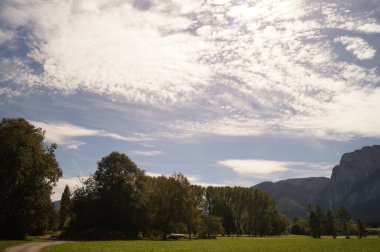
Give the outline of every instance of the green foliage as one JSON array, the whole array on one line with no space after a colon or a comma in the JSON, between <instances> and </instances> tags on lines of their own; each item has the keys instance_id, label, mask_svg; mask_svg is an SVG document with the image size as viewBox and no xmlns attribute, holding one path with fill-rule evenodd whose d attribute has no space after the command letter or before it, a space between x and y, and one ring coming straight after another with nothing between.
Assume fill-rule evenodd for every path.
<instances>
[{"instance_id":1,"label":"green foliage","mask_svg":"<svg viewBox=\"0 0 380 252\"><path fill-rule=\"evenodd\" d=\"M202 221L200 231L198 235L201 238L210 238L214 237L218 234L224 234L224 229L222 225L222 222L220 217L212 216L204 216L202 219Z\"/></svg>"},{"instance_id":2,"label":"green foliage","mask_svg":"<svg viewBox=\"0 0 380 252\"><path fill-rule=\"evenodd\" d=\"M113 230L122 232L129 237L134 238L138 236L139 225L142 218L142 196L143 182L145 178L144 171L140 170L124 153L112 152L98 162L98 168L93 176L83 182L84 186L74 192L73 199L73 210L75 218L70 228L69 233L76 233L97 227L97 228Z\"/></svg>"},{"instance_id":3,"label":"green foliage","mask_svg":"<svg viewBox=\"0 0 380 252\"><path fill-rule=\"evenodd\" d=\"M275 208L275 201L266 193L254 188L233 187L208 187L206 191L205 202L206 200L206 212L208 215L217 216L222 218L223 226L227 235L234 234L238 236L245 234L256 236L258 236L283 233L286 228L285 219L279 215Z\"/></svg>"},{"instance_id":4,"label":"green foliage","mask_svg":"<svg viewBox=\"0 0 380 252\"><path fill-rule=\"evenodd\" d=\"M320 238L321 236L320 229L320 225L319 220L315 212L311 212L309 216L309 225L312 237L315 238Z\"/></svg>"},{"instance_id":5,"label":"green foliage","mask_svg":"<svg viewBox=\"0 0 380 252\"><path fill-rule=\"evenodd\" d=\"M349 229L351 218L346 208L342 205L336 211L336 218L338 225L339 229L343 232L347 240L348 238L349 240Z\"/></svg>"},{"instance_id":6,"label":"green foliage","mask_svg":"<svg viewBox=\"0 0 380 252\"><path fill-rule=\"evenodd\" d=\"M271 235L279 235L287 233L287 229L289 225L289 223L286 217L283 215L277 212L276 212L273 217L272 224L271 222L272 228Z\"/></svg>"},{"instance_id":7,"label":"green foliage","mask_svg":"<svg viewBox=\"0 0 380 252\"><path fill-rule=\"evenodd\" d=\"M195 198L192 193L191 187L186 177L181 174L175 174L170 178L162 176L155 178L148 178L146 184L144 194L144 204L147 214L147 228L146 232L149 236L152 232L157 231L161 233L163 239L165 239L169 233L175 231L175 227L181 225L181 223L186 225L189 230L187 230L190 234L196 227L197 212Z\"/></svg>"},{"instance_id":8,"label":"green foliage","mask_svg":"<svg viewBox=\"0 0 380 252\"><path fill-rule=\"evenodd\" d=\"M149 240L100 242L79 242L62 244L47 248L46 252L80 252L127 251L156 251L160 252L181 251L225 252L229 251L244 252L254 251L269 252L275 251L288 252L300 251L317 252L322 252L326 251L333 252L355 252L359 251L366 252L379 251L380 243L380 239L376 238L360 239L350 239L352 240L326 238L318 239L313 239L307 236L284 236L280 237L266 237L262 238L242 237L219 237L215 240L191 240L169 241L153 241Z\"/></svg>"},{"instance_id":9,"label":"green foliage","mask_svg":"<svg viewBox=\"0 0 380 252\"><path fill-rule=\"evenodd\" d=\"M297 218L293 218L293 224L291 228L291 234L304 234L308 232L314 238L321 238L321 235L328 235L336 238L338 234L343 235L348 239L350 234L356 234L361 238L366 232L364 226L359 219L355 225L351 219L350 215L347 210L343 205L336 210L336 214L334 215L331 210L324 211L318 206L312 207L314 206L310 205L305 209L309 214L307 220L307 226L304 226L304 232L301 231L302 229L299 223L306 220L304 220Z\"/></svg>"},{"instance_id":10,"label":"green foliage","mask_svg":"<svg viewBox=\"0 0 380 252\"><path fill-rule=\"evenodd\" d=\"M324 216L322 211L319 206L316 206L314 210L310 205L308 208L309 213L308 224L309 222L310 233L313 238L321 238L322 232L322 224Z\"/></svg>"},{"instance_id":11,"label":"green foliage","mask_svg":"<svg viewBox=\"0 0 380 252\"><path fill-rule=\"evenodd\" d=\"M68 227L70 221L71 211L70 209L71 205L71 193L70 189L68 185L66 185L61 197L61 203L59 212L60 224L60 229L62 230Z\"/></svg>"},{"instance_id":12,"label":"green foliage","mask_svg":"<svg viewBox=\"0 0 380 252\"><path fill-rule=\"evenodd\" d=\"M53 207L50 198L53 187L62 173L56 160L55 153L56 145L43 145L44 133L41 128L36 128L24 119L3 119L0 124L0 239L24 239L27 234L41 234L47 230L52 219Z\"/></svg>"},{"instance_id":13,"label":"green foliage","mask_svg":"<svg viewBox=\"0 0 380 252\"><path fill-rule=\"evenodd\" d=\"M337 234L336 227L335 218L333 214L329 208L326 212L326 216L324 224L324 231L326 235L332 235L334 239L336 238Z\"/></svg>"},{"instance_id":14,"label":"green foliage","mask_svg":"<svg viewBox=\"0 0 380 252\"><path fill-rule=\"evenodd\" d=\"M138 234L148 237L160 237L164 240L171 233L187 233L190 237L200 232L214 234L222 232L228 235L235 234L239 236L245 234L257 236L268 235L278 235L285 232L287 224L285 218L276 211L274 200L267 194L254 188L232 187L211 187L205 188L198 186L191 185L185 176L181 174L175 174L170 177L148 177L124 154L113 152L98 163L98 168L93 176L83 182L84 186L74 192L72 201L73 219L68 234L73 234L96 228L119 231L132 238L137 238ZM222 223L221 229L216 223Z\"/></svg>"},{"instance_id":15,"label":"green foliage","mask_svg":"<svg viewBox=\"0 0 380 252\"><path fill-rule=\"evenodd\" d=\"M291 234L300 235L305 235L309 233L308 226L308 221L304 219L302 219L298 217L294 217L292 221L291 232Z\"/></svg>"},{"instance_id":16,"label":"green foliage","mask_svg":"<svg viewBox=\"0 0 380 252\"><path fill-rule=\"evenodd\" d=\"M360 239L367 236L367 231L360 219L357 219L357 237Z\"/></svg>"}]
</instances>

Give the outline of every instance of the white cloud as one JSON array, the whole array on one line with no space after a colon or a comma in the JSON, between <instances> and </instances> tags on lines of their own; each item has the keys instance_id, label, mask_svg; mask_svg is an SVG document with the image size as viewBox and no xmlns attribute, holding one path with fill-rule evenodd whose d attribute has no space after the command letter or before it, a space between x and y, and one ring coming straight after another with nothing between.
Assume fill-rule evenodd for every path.
<instances>
[{"instance_id":1,"label":"white cloud","mask_svg":"<svg viewBox=\"0 0 380 252\"><path fill-rule=\"evenodd\" d=\"M170 176L170 175L158 173L152 172L146 172L146 175L153 177L155 177L166 176L166 177Z\"/></svg>"},{"instance_id":2,"label":"white cloud","mask_svg":"<svg viewBox=\"0 0 380 252\"><path fill-rule=\"evenodd\" d=\"M124 136L114 133L103 130L92 129L86 128L71 124L67 123L57 122L45 122L29 121L34 125L41 128L47 132L45 136L47 141L56 143L64 146L70 149L76 149L80 146L86 144L86 143L76 139L76 138L93 136L98 137L107 137L118 140L125 141L132 141L151 140L143 135L137 135L129 137Z\"/></svg>"},{"instance_id":3,"label":"white cloud","mask_svg":"<svg viewBox=\"0 0 380 252\"><path fill-rule=\"evenodd\" d=\"M338 38L337 39L336 37L335 42L339 42L346 46L346 50L352 53L360 60L368 60L374 58L375 54L376 54L376 50L369 45L366 41L361 38L357 37L353 37L343 36Z\"/></svg>"},{"instance_id":4,"label":"white cloud","mask_svg":"<svg viewBox=\"0 0 380 252\"><path fill-rule=\"evenodd\" d=\"M231 169L235 172L242 175L257 174L267 174L277 172L283 172L288 170L288 166L292 164L292 163L274 161L264 160L242 160L230 159L232 160L227 160L219 161L218 164L227 167Z\"/></svg>"},{"instance_id":5,"label":"white cloud","mask_svg":"<svg viewBox=\"0 0 380 252\"><path fill-rule=\"evenodd\" d=\"M71 192L72 192L77 188L81 187L82 185L81 181L86 179L89 177L72 177L70 178L62 178L57 182L57 186L53 189L53 194L51 195L51 199L54 201L60 200L65 187L67 184L69 187Z\"/></svg>"},{"instance_id":6,"label":"white cloud","mask_svg":"<svg viewBox=\"0 0 380 252\"><path fill-rule=\"evenodd\" d=\"M20 92L7 87L0 87L0 95L4 95L8 97L9 98L20 96L23 94Z\"/></svg>"},{"instance_id":7,"label":"white cloud","mask_svg":"<svg viewBox=\"0 0 380 252\"><path fill-rule=\"evenodd\" d=\"M226 186L226 184L213 183L209 182L204 182L201 176L189 175L191 176L184 175L192 185L197 185L205 187L212 186L219 187ZM162 176L169 177L173 175L171 174L163 174L152 172L146 172L146 175L153 177L158 177Z\"/></svg>"},{"instance_id":8,"label":"white cloud","mask_svg":"<svg viewBox=\"0 0 380 252\"><path fill-rule=\"evenodd\" d=\"M374 23L367 23L362 25L357 28L358 30L366 33L380 33L380 24Z\"/></svg>"},{"instance_id":9,"label":"white cloud","mask_svg":"<svg viewBox=\"0 0 380 252\"><path fill-rule=\"evenodd\" d=\"M290 178L315 177L319 176L330 177L332 168L332 164L322 163L294 162L286 161L261 160L250 159L231 159L227 160L224 160L217 163L219 166L226 167L237 173L238 177L236 181L247 181L247 177L251 177L256 179L260 181L266 180L273 181Z\"/></svg>"},{"instance_id":10,"label":"white cloud","mask_svg":"<svg viewBox=\"0 0 380 252\"><path fill-rule=\"evenodd\" d=\"M335 3L331 3L329 4L321 5L322 14L324 15L325 23L326 28L347 30L350 31L369 34L380 33L380 24L378 24L376 18L369 17L374 13L372 9L361 15L357 10L353 9L348 9L339 5Z\"/></svg>"},{"instance_id":11,"label":"white cloud","mask_svg":"<svg viewBox=\"0 0 380 252\"><path fill-rule=\"evenodd\" d=\"M13 35L13 32L5 30L4 30L0 28L0 45L5 42L12 39Z\"/></svg>"},{"instance_id":12,"label":"white cloud","mask_svg":"<svg viewBox=\"0 0 380 252\"><path fill-rule=\"evenodd\" d=\"M247 136L270 135L312 136L325 139L346 140L355 137L380 137L380 122L377 115L380 106L379 77L378 69L358 64L363 63L342 61L335 50L336 41L341 43L360 60L367 60L374 66L377 46L369 44L380 28L371 9L364 13L350 11L336 3L332 4L301 0L221 1L153 1L146 5L135 8L129 1L75 1L71 0L54 3L46 1L34 0L30 1L2 1L1 22L15 31L28 31L27 34L18 34L11 36L15 42L18 35L25 37L28 51L26 57L9 57L0 60L0 79L4 81L32 87L45 86L67 93L83 90L101 94L122 96L125 101L144 105L145 110L163 108L162 113L155 122L159 127L153 136L182 138L199 135ZM33 70L32 64L41 64L41 72ZM365 39L352 36L353 32L365 35ZM71 147L76 147L83 143L76 140ZM339 31L339 37L334 41L334 35L334 31ZM117 138L120 136L109 133L108 137Z\"/></svg>"},{"instance_id":13,"label":"white cloud","mask_svg":"<svg viewBox=\"0 0 380 252\"><path fill-rule=\"evenodd\" d=\"M186 176L190 183L194 185L198 185L204 187L212 186L216 187L220 187L227 186L226 184L215 183L209 182L204 182L202 178L199 176Z\"/></svg>"},{"instance_id":14,"label":"white cloud","mask_svg":"<svg viewBox=\"0 0 380 252\"><path fill-rule=\"evenodd\" d=\"M23 27L29 27L28 36L30 49L27 57L42 65L44 72L39 75L31 74L27 79L31 85L35 85L35 78L39 78L39 84L70 92L83 89L98 93L123 95L128 101L149 103L154 102L174 102L181 98L187 98L177 94L197 93L208 79L208 68L204 65L199 63L197 53L205 48L205 43L197 37L181 31L191 25L191 20L175 15L162 14L159 9L153 9L149 12L144 12L134 8L129 2L76 1L49 2L38 0L25 2L21 1L15 2L7 0L1 12L3 21L17 29Z\"/></svg>"},{"instance_id":15,"label":"white cloud","mask_svg":"<svg viewBox=\"0 0 380 252\"><path fill-rule=\"evenodd\" d=\"M160 156L166 154L162 151L131 151L130 154L139 156L152 157Z\"/></svg>"}]
</instances>

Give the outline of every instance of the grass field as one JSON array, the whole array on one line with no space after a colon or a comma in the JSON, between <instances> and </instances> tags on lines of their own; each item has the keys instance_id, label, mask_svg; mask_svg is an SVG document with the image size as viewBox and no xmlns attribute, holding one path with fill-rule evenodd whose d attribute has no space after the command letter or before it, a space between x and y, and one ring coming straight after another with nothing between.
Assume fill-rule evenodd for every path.
<instances>
[{"instance_id":1,"label":"grass field","mask_svg":"<svg viewBox=\"0 0 380 252\"><path fill-rule=\"evenodd\" d=\"M361 240L354 238L348 240L341 238L335 239L329 238L315 239L305 236L284 236L280 237L253 238L247 237L221 237L216 240L192 240L170 241L118 241L96 242L77 242L58 245L45 249L44 252L73 252L77 251L84 252L90 251L94 252L103 251L190 251L231 251L235 252L244 251L323 251L329 252L333 251L356 252L367 251L376 252L380 252L380 239L377 237L372 237L361 239Z\"/></svg>"}]
</instances>

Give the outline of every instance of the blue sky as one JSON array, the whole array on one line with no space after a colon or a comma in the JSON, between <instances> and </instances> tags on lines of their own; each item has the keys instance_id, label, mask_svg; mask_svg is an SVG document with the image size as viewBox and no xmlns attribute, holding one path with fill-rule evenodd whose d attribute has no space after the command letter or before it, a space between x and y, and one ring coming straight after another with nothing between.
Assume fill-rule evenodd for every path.
<instances>
[{"instance_id":1,"label":"blue sky","mask_svg":"<svg viewBox=\"0 0 380 252\"><path fill-rule=\"evenodd\" d=\"M57 157L64 174L52 198L57 199L65 184L78 185L78 176L86 177L96 170L96 162L114 150L125 153L149 174L154 175L182 172L194 183L204 185L233 185L250 186L266 180L275 181L292 177L329 176L343 153L380 142L380 2L376 0L319 1L305 0L260 0L254 1L212 0L136 0L132 1L102 0L51 0L2 0L0 6L0 117L24 117L37 126L46 130L46 141L58 143Z\"/></svg>"}]
</instances>

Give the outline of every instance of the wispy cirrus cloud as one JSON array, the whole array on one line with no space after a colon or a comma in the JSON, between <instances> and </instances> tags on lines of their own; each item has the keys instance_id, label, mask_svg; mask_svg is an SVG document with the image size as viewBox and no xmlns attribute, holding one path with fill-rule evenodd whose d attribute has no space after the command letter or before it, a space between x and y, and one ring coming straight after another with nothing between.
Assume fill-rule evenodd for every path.
<instances>
[{"instance_id":1,"label":"wispy cirrus cloud","mask_svg":"<svg viewBox=\"0 0 380 252\"><path fill-rule=\"evenodd\" d=\"M216 164L219 166L228 168L235 172L242 181L247 180L247 177L254 178L262 181L265 180L272 180L270 181L292 178L313 177L317 177L321 176L326 177L330 177L333 165L326 163L295 162L291 161L260 160L254 159L229 159L220 161Z\"/></svg>"},{"instance_id":2,"label":"wispy cirrus cloud","mask_svg":"<svg viewBox=\"0 0 380 252\"><path fill-rule=\"evenodd\" d=\"M268 174L276 172L280 172L289 171L288 166L293 165L294 165L294 163L265 160L237 160L231 159L233 160L227 160L219 161L218 164L232 169L235 172L239 174L245 175L254 174Z\"/></svg>"},{"instance_id":3,"label":"wispy cirrus cloud","mask_svg":"<svg viewBox=\"0 0 380 252\"><path fill-rule=\"evenodd\" d=\"M12 39L13 35L13 32L6 30L4 30L0 28L0 44L1 44L7 41Z\"/></svg>"},{"instance_id":4,"label":"wispy cirrus cloud","mask_svg":"<svg viewBox=\"0 0 380 252\"><path fill-rule=\"evenodd\" d=\"M18 49L26 51L26 56L15 53L1 59L0 68L2 81L20 86L47 87L67 93L83 90L108 96L115 95L121 100L150 108L163 107L156 124L160 127L152 135L163 137L187 137L197 135L250 136L267 135L310 136L324 139L347 140L356 137L380 137L380 120L377 114L380 109L379 76L376 52L379 48L375 42L380 26L376 10L370 8L355 12L353 5L360 2L298 0L222 1L123 1L64 1L55 4L39 0L27 1L2 1L0 25L14 35L9 38ZM335 49L337 42L341 43L360 60L366 60L367 65L348 61Z\"/></svg>"},{"instance_id":5,"label":"wispy cirrus cloud","mask_svg":"<svg viewBox=\"0 0 380 252\"><path fill-rule=\"evenodd\" d=\"M181 16L161 13L162 4L152 5L150 11L146 12L139 9L130 2L84 1L67 1L56 3L35 0L31 2L15 1L3 1L1 13L2 21L15 30L27 27L28 32L18 36L26 36L28 40L28 49L27 58L43 68L43 73L25 72L25 66L15 65L14 71L24 74L20 76L9 76L17 79L22 78L27 81L29 85L41 85L55 88L68 92L75 92L78 88L98 93L120 95L124 96L128 101L149 103L154 102L174 102L181 98L180 94L196 93L208 79L208 67L199 63L197 53L204 48L204 42L196 37L182 31L191 25L191 20Z\"/></svg>"},{"instance_id":6,"label":"wispy cirrus cloud","mask_svg":"<svg viewBox=\"0 0 380 252\"><path fill-rule=\"evenodd\" d=\"M156 150L150 151L142 151L134 150L136 151L131 151L130 154L138 156L151 157L155 157L160 156L166 154L162 151L158 151Z\"/></svg>"},{"instance_id":7,"label":"wispy cirrus cloud","mask_svg":"<svg viewBox=\"0 0 380 252\"><path fill-rule=\"evenodd\" d=\"M0 95L4 95L8 97L9 98L20 96L22 95L22 93L16 90L6 87L0 87Z\"/></svg>"},{"instance_id":8,"label":"wispy cirrus cloud","mask_svg":"<svg viewBox=\"0 0 380 252\"><path fill-rule=\"evenodd\" d=\"M46 131L46 136L47 141L56 143L70 149L76 149L82 145L86 144L86 143L78 139L82 137L106 137L122 141L138 142L144 140L150 140L151 139L143 135L134 135L129 137L120 135L115 133L104 130L92 129L87 128L67 123L61 122L45 122L29 121L34 125L41 128Z\"/></svg>"}]
</instances>

